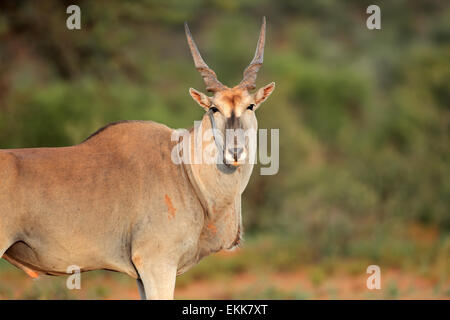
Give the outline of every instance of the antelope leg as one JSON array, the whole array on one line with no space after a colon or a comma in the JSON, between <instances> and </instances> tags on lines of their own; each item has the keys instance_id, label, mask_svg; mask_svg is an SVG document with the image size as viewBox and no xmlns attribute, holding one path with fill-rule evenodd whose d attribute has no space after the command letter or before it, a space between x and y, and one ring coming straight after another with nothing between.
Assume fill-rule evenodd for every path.
<instances>
[{"instance_id":1,"label":"antelope leg","mask_svg":"<svg viewBox=\"0 0 450 320\"><path fill-rule=\"evenodd\" d=\"M146 299L151 300L173 300L174 295L177 267L173 265L166 263L143 263L139 269L138 267L138 271L143 283L145 291L145 295Z\"/></svg>"},{"instance_id":2,"label":"antelope leg","mask_svg":"<svg viewBox=\"0 0 450 320\"><path fill-rule=\"evenodd\" d=\"M139 277L137 280L138 289L141 301L142 300L146 300L146 296L143 282L142 281Z\"/></svg>"},{"instance_id":3,"label":"antelope leg","mask_svg":"<svg viewBox=\"0 0 450 320\"><path fill-rule=\"evenodd\" d=\"M0 233L0 259L1 259L3 255L7 250L13 243L10 243L12 242L6 239L3 239L3 238Z\"/></svg>"}]
</instances>

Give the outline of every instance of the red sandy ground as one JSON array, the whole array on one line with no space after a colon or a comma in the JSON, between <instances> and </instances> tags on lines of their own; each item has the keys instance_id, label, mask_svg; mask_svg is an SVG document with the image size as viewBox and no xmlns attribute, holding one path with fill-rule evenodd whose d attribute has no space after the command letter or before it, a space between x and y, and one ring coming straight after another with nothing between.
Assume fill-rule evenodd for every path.
<instances>
[{"instance_id":1,"label":"red sandy ground","mask_svg":"<svg viewBox=\"0 0 450 320\"><path fill-rule=\"evenodd\" d=\"M259 298L258 293L269 288L282 293L275 298L299 298L295 293L301 293L301 298L314 299L387 299L395 298L402 299L450 299L450 282L447 282L443 288L436 290L437 282L426 278L397 270L387 270L382 275L382 290L367 290L366 285L367 274L351 275L334 272L332 276L324 278L320 285L314 284L308 272L301 270L292 272L274 273L267 275L255 275L247 273L240 273L224 279L194 280L186 285L177 287L175 294L176 299L227 299L239 297L249 299L254 295ZM100 298L105 299L139 299L135 281L105 272L97 277L92 277L82 280L82 290L71 290L70 294L79 299L89 299L95 297L91 294L100 286L106 291ZM8 288L14 292L13 298L18 299L22 298L24 293L33 286L38 288L46 283L57 281L60 286L65 285L66 277L42 277L36 280L32 280L24 274L20 277L16 272L13 277L6 278L3 274L0 278L2 288ZM396 285L394 289L389 289L392 285ZM238 295L244 292L244 296ZM0 294L0 298L6 298Z\"/></svg>"}]
</instances>

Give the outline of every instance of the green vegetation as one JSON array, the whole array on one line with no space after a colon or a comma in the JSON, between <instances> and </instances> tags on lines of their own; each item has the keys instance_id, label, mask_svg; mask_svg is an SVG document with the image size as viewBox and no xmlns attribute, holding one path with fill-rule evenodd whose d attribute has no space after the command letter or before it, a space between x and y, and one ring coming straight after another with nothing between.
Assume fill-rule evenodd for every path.
<instances>
[{"instance_id":1,"label":"green vegetation","mask_svg":"<svg viewBox=\"0 0 450 320\"><path fill-rule=\"evenodd\" d=\"M257 112L260 128L280 128L280 172L274 176L260 176L258 166L244 195L243 214L248 250L242 255L220 258L210 257L179 279L181 284L205 277L221 277L249 270L291 271L306 265L317 265L307 276L319 287L342 260L350 273L361 274L369 264L412 270L446 284L450 278L450 7L443 1L416 0L386 1L381 4L382 30L369 31L365 26L366 10L371 1L256 1L252 0L140 1L76 1L82 12L82 30L67 31L65 8L72 2L59 0L31 1L7 1L0 2L0 148L61 146L79 143L91 133L108 122L127 119L155 120L175 128L188 127L202 115L202 110L189 98L188 87L205 91L200 77L193 65L184 36L183 21L187 20L205 59L225 84L232 85L240 81L243 69L252 58L262 15L267 15L268 25L265 58L257 83L262 86L274 80L277 85L275 92ZM401 298L402 291L391 283L386 298ZM262 298L280 297L279 289L262 292ZM108 295L108 290L102 287L91 296L100 297ZM295 297L312 298L301 289ZM2 284L0 296L10 295ZM30 292L27 297L45 297ZM236 297L252 296L244 292Z\"/></svg>"}]
</instances>

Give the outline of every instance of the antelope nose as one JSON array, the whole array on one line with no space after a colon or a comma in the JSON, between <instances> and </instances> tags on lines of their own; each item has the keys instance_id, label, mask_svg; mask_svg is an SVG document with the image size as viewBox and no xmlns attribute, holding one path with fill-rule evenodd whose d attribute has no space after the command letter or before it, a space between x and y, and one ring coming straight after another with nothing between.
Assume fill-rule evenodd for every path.
<instances>
[{"instance_id":1,"label":"antelope nose","mask_svg":"<svg viewBox=\"0 0 450 320\"><path fill-rule=\"evenodd\" d=\"M236 160L234 161L238 161L238 158L239 160L244 150L244 148L229 148L228 151L233 157Z\"/></svg>"}]
</instances>

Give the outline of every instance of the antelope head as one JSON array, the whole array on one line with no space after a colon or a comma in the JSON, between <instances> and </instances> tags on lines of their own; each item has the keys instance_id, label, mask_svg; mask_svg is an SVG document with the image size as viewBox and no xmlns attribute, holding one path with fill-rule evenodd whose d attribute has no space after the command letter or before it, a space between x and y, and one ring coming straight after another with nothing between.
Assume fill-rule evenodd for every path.
<instances>
[{"instance_id":1,"label":"antelope head","mask_svg":"<svg viewBox=\"0 0 450 320\"><path fill-rule=\"evenodd\" d=\"M255 84L257 73L262 65L263 60L266 26L265 16L263 20L255 54L253 59L243 73L243 80L237 85L231 88L224 85L217 79L217 75L203 60L191 34L187 24L185 22L185 30L187 39L194 62L196 68L200 73L206 85L206 90L214 95L210 96L190 87L189 92L192 97L207 113L203 117L209 116L213 128L221 133L224 138L224 143L217 143L218 137L213 135L219 150L222 154L223 164L229 168L237 167L247 162L249 155L249 143L244 134L252 129L256 132L257 128L257 121L255 112L273 91L275 87L275 83L273 82L259 89L255 93L250 92L256 88Z\"/></svg>"}]
</instances>

